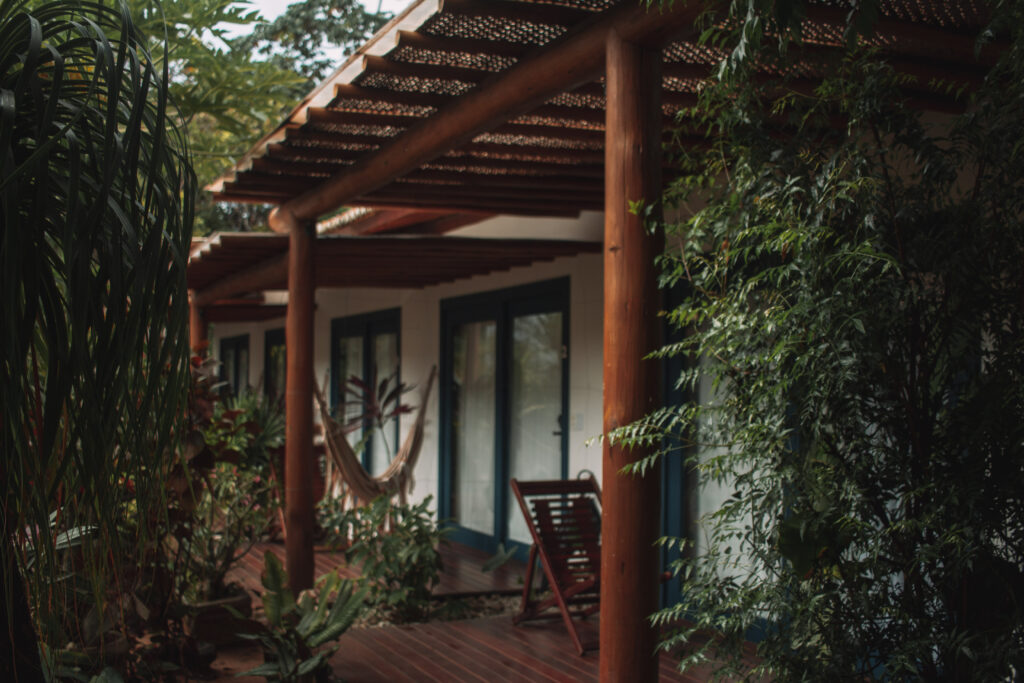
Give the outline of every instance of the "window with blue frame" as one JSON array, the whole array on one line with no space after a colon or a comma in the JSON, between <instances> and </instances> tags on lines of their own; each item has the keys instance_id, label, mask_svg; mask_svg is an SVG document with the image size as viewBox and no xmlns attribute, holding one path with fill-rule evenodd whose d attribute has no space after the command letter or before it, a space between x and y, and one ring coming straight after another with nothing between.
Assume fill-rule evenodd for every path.
<instances>
[{"instance_id":1,"label":"window with blue frame","mask_svg":"<svg viewBox=\"0 0 1024 683\"><path fill-rule=\"evenodd\" d=\"M384 398L377 395L386 379L389 390L395 387L401 382L399 370L400 328L400 309L395 308L366 314L337 318L331 321L331 400L336 417L355 427L348 435L351 445L363 444L361 455L364 467L373 475L382 474L399 448L399 427L397 417L388 418L381 423L370 415L368 402Z\"/></svg>"},{"instance_id":2,"label":"window with blue frame","mask_svg":"<svg viewBox=\"0 0 1024 683\"><path fill-rule=\"evenodd\" d=\"M249 366L249 335L245 334L223 339L220 344L220 371L221 379L227 383L227 389L232 394L237 396L248 388Z\"/></svg>"}]
</instances>

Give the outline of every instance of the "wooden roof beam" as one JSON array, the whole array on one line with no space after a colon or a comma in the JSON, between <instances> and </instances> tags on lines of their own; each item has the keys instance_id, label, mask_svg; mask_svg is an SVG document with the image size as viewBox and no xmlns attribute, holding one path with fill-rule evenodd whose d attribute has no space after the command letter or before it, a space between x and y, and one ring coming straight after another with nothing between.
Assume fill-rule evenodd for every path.
<instances>
[{"instance_id":1,"label":"wooden roof beam","mask_svg":"<svg viewBox=\"0 0 1024 683\"><path fill-rule=\"evenodd\" d=\"M288 131L286 141L290 143L307 143L311 145L332 145L339 151L353 151L364 153L379 148L381 144L391 138L368 134L344 134L307 129ZM280 143L272 144L267 149L280 149ZM348 147L336 147L340 144Z\"/></svg>"},{"instance_id":2,"label":"wooden roof beam","mask_svg":"<svg viewBox=\"0 0 1024 683\"><path fill-rule=\"evenodd\" d=\"M603 124L600 128L575 128L563 126L522 123L514 121L509 121L498 126L491 131L486 131L496 134L505 134L520 137L530 137L546 139L598 143L604 140Z\"/></svg>"},{"instance_id":3,"label":"wooden roof beam","mask_svg":"<svg viewBox=\"0 0 1024 683\"><path fill-rule=\"evenodd\" d=\"M396 181L393 187L406 187L410 185L427 185L436 184L442 187L468 184L475 188L482 187L501 187L527 189L535 188L541 190L592 191L604 192L602 179L564 176L496 175L479 175L468 178L466 173L425 170L411 173Z\"/></svg>"},{"instance_id":4,"label":"wooden roof beam","mask_svg":"<svg viewBox=\"0 0 1024 683\"><path fill-rule=\"evenodd\" d=\"M318 108L310 107L307 112L307 123L313 127L324 126L367 126L407 128L425 117L412 114L402 114L390 112L355 111L326 108ZM522 115L524 117L540 117L581 122L600 125L603 131L604 113L603 109L544 104ZM515 120L504 125L509 126L524 126L531 127L539 125ZM554 130L562 131L567 129L555 126ZM705 69L702 78L708 75ZM551 135L545 130L544 135ZM600 134L594 139L601 139ZM526 128L527 132L533 128Z\"/></svg>"},{"instance_id":5,"label":"wooden roof beam","mask_svg":"<svg viewBox=\"0 0 1024 683\"><path fill-rule=\"evenodd\" d=\"M372 151L364 149L350 149L327 145L349 140L348 136L319 132L306 135L300 141L315 143L310 145L295 145L275 144L268 146L268 155L262 159L270 161L288 163L311 163L340 164L356 160ZM584 149L527 144L507 144L496 142L474 142L457 149L459 156L474 155L499 155L504 158L531 157L556 163L571 164L603 164L604 156L600 147ZM254 160L252 166L253 170L264 170L264 166Z\"/></svg>"},{"instance_id":6,"label":"wooden roof beam","mask_svg":"<svg viewBox=\"0 0 1024 683\"><path fill-rule=\"evenodd\" d=\"M936 46L937 51L948 60L960 63L979 63L991 66L997 61L999 56L1008 45L1005 41L997 40L986 43L981 47L980 58L976 54L977 32L968 33L891 17L881 17L871 26L875 37L895 37L899 42L901 52L905 48L905 43L909 41ZM810 3L806 8L807 21L831 26L843 31L849 23L849 13L845 8L829 7Z\"/></svg>"},{"instance_id":7,"label":"wooden roof beam","mask_svg":"<svg viewBox=\"0 0 1024 683\"><path fill-rule=\"evenodd\" d=\"M532 109L559 93L594 80L601 74L604 64L605 39L611 29L631 41L659 44L684 32L693 30L693 21L704 5L675 3L669 9L649 11L638 3L630 2L610 10L495 76L483 87L465 94L430 118L423 121L384 145L379 151L368 156L324 183L287 202L271 213L269 224L277 231L286 230L291 221L282 214L289 214L301 220L311 220L332 209L371 191L462 144L483 132Z\"/></svg>"},{"instance_id":8,"label":"wooden roof beam","mask_svg":"<svg viewBox=\"0 0 1024 683\"><path fill-rule=\"evenodd\" d=\"M393 61L384 57L368 55L364 58L364 74L380 74L403 78L417 77L415 78L449 81L457 81L465 83L476 84L482 81L495 72L477 69L445 65L435 65L423 63Z\"/></svg>"},{"instance_id":9,"label":"wooden roof beam","mask_svg":"<svg viewBox=\"0 0 1024 683\"><path fill-rule=\"evenodd\" d=\"M494 55L510 58L519 58L531 49L531 45L497 40L456 37L440 37L430 36L414 31L398 31L398 48L411 48L438 52Z\"/></svg>"},{"instance_id":10,"label":"wooden roof beam","mask_svg":"<svg viewBox=\"0 0 1024 683\"><path fill-rule=\"evenodd\" d=\"M510 158L518 156L525 156L548 160L569 159L571 163L599 165L604 164L604 153L602 149L585 149L557 148L535 145L521 145L503 144L488 142L478 142L469 144L459 148L460 152L467 154L485 154L498 155L504 158Z\"/></svg>"},{"instance_id":11,"label":"wooden roof beam","mask_svg":"<svg viewBox=\"0 0 1024 683\"><path fill-rule=\"evenodd\" d=\"M521 201L525 203L540 201L558 202L563 200L570 203L576 201L587 202L603 198L603 187L588 186L572 188L551 187L547 189L537 186L526 188L516 186L473 183L470 187L452 185L408 182L392 184L375 192L374 196L389 197L407 197L417 200L428 198L443 200L448 197L457 202L462 199L505 200Z\"/></svg>"},{"instance_id":12,"label":"wooden roof beam","mask_svg":"<svg viewBox=\"0 0 1024 683\"><path fill-rule=\"evenodd\" d=\"M581 190L568 191L562 190L541 191L534 189L490 187L456 188L452 186L430 185L415 183L398 186L392 185L377 191L366 197L414 205L443 207L445 201L484 209L494 206L498 207L514 204L533 206L559 207L566 205L582 205L599 204L603 198L603 191Z\"/></svg>"},{"instance_id":13,"label":"wooden roof beam","mask_svg":"<svg viewBox=\"0 0 1024 683\"><path fill-rule=\"evenodd\" d=\"M479 212L508 215L559 217L576 217L581 209L601 211L603 204L600 200L583 203L578 205L565 201L532 201L528 202L507 200L467 199L449 197L439 198L386 196L369 196L348 202L354 206L367 206L377 208L433 209L444 208L458 213Z\"/></svg>"},{"instance_id":14,"label":"wooden roof beam","mask_svg":"<svg viewBox=\"0 0 1024 683\"><path fill-rule=\"evenodd\" d=\"M603 159L587 153L576 153L572 150L555 150L548 151L548 157L535 160L496 158L459 153L438 158L430 162L431 166L491 168L512 175L525 173L540 176L577 175L581 177L601 179ZM328 176L348 168L341 156L338 161L324 159L330 155L331 150L299 150L289 158L265 157L254 161L252 169L230 185L238 187L246 185L250 179L259 184L273 183L274 176L280 176L282 182L279 188L283 191L295 190L291 182L305 178L304 182L308 187L309 181L308 176Z\"/></svg>"},{"instance_id":15,"label":"wooden roof beam","mask_svg":"<svg viewBox=\"0 0 1024 683\"><path fill-rule=\"evenodd\" d=\"M286 304L230 303L219 301L208 306L203 309L203 317L207 323L246 322L255 322L273 319L285 316L287 308Z\"/></svg>"},{"instance_id":16,"label":"wooden roof beam","mask_svg":"<svg viewBox=\"0 0 1024 683\"><path fill-rule=\"evenodd\" d=\"M332 231L328 234L350 235L355 236L377 234L387 232L397 232L411 226L436 220L440 217L446 216L449 212L442 210L428 210L402 209L400 210L380 211L354 224Z\"/></svg>"},{"instance_id":17,"label":"wooden roof beam","mask_svg":"<svg viewBox=\"0 0 1024 683\"><path fill-rule=\"evenodd\" d=\"M194 300L196 306L203 307L220 300L229 298L245 292L261 291L275 287L282 287L288 280L288 254L281 255L272 257L243 270L238 271L195 293Z\"/></svg>"},{"instance_id":18,"label":"wooden roof beam","mask_svg":"<svg viewBox=\"0 0 1024 683\"><path fill-rule=\"evenodd\" d=\"M481 221L494 216L494 214L480 213L457 213L410 226L393 232L397 234L432 235L440 235Z\"/></svg>"},{"instance_id":19,"label":"wooden roof beam","mask_svg":"<svg viewBox=\"0 0 1024 683\"><path fill-rule=\"evenodd\" d=\"M265 191L274 193L279 192L293 196L301 192L311 184L309 177L279 175L250 172L236 182L225 183L225 191L239 190L246 191Z\"/></svg>"},{"instance_id":20,"label":"wooden roof beam","mask_svg":"<svg viewBox=\"0 0 1024 683\"><path fill-rule=\"evenodd\" d=\"M424 93L413 91L398 91L380 88L365 87L347 83L335 85L334 100L357 100L377 102L389 105L440 108L454 100L453 96L434 93Z\"/></svg>"},{"instance_id":21,"label":"wooden roof beam","mask_svg":"<svg viewBox=\"0 0 1024 683\"><path fill-rule=\"evenodd\" d=\"M307 125L319 126L326 125L384 126L407 128L419 121L424 117L413 114L403 114L390 112L346 111L327 108L309 107L307 111Z\"/></svg>"},{"instance_id":22,"label":"wooden roof beam","mask_svg":"<svg viewBox=\"0 0 1024 683\"><path fill-rule=\"evenodd\" d=\"M920 82L926 84L932 79L964 81L973 87L980 85L990 67L977 61L959 62L943 57L912 55L904 54L901 48L891 46L879 48L878 57L887 63L897 72L914 77ZM802 45L791 47L789 54L797 61L808 61L819 67L825 66L842 58L845 53L845 46L836 47L819 45Z\"/></svg>"},{"instance_id":23,"label":"wooden roof beam","mask_svg":"<svg viewBox=\"0 0 1024 683\"><path fill-rule=\"evenodd\" d=\"M570 7L548 4L527 4L505 0L445 0L443 7L445 13L465 16L498 18L547 25L574 26L594 15L593 12Z\"/></svg>"},{"instance_id":24,"label":"wooden roof beam","mask_svg":"<svg viewBox=\"0 0 1024 683\"><path fill-rule=\"evenodd\" d=\"M366 112L347 112L328 109L318 109L310 108L308 129L329 137L322 138L326 142L341 142L348 138L348 133L325 130L321 126L357 126L375 128L400 128L407 131L411 126L424 120L424 117L386 113L379 114ZM597 142L603 140L603 129L576 128L511 121L504 124L493 132L520 136ZM598 121L601 117L593 116L589 117L577 116L577 120L588 122ZM383 143L396 137L381 133L376 139ZM359 136L372 136L373 132L367 131Z\"/></svg>"},{"instance_id":25,"label":"wooden roof beam","mask_svg":"<svg viewBox=\"0 0 1024 683\"><path fill-rule=\"evenodd\" d=\"M337 172L343 168L346 164L323 161L309 161L264 157L258 159L254 159L251 172L258 174L281 174L287 176L301 176L330 175ZM318 153L318 157L324 156Z\"/></svg>"},{"instance_id":26,"label":"wooden roof beam","mask_svg":"<svg viewBox=\"0 0 1024 683\"><path fill-rule=\"evenodd\" d=\"M524 174L557 176L564 174L570 174L579 177L603 178L603 162L599 164L554 163L521 161L511 161L504 159L483 158L463 155L455 155L436 158L424 165L424 170L456 170L460 168L489 168L505 174Z\"/></svg>"}]
</instances>

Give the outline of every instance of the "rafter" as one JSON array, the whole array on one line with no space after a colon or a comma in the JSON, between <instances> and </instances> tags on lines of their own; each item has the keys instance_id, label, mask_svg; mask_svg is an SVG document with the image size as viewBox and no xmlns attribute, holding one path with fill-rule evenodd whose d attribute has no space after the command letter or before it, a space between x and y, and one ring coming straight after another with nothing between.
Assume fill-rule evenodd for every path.
<instances>
[{"instance_id":1,"label":"rafter","mask_svg":"<svg viewBox=\"0 0 1024 683\"><path fill-rule=\"evenodd\" d=\"M265 290L280 287L287 282L288 272L288 263L287 254L282 254L268 259L262 262L231 274L208 287L195 293L194 301L197 306L203 307L222 299L228 298L242 293Z\"/></svg>"},{"instance_id":2,"label":"rafter","mask_svg":"<svg viewBox=\"0 0 1024 683\"><path fill-rule=\"evenodd\" d=\"M368 74L382 74L402 78L415 78L445 81L457 81L466 83L477 84L493 73L489 71L462 67L409 62L397 62L378 56L366 55L364 59L364 72Z\"/></svg>"},{"instance_id":3,"label":"rafter","mask_svg":"<svg viewBox=\"0 0 1024 683\"><path fill-rule=\"evenodd\" d=\"M383 206L410 208L447 208L457 212L470 211L484 211L497 214L532 216L576 216L580 210L601 210L603 203L599 200L589 200L585 202L576 203L560 200L555 201L545 200L517 201L480 198L469 198L449 196L441 197L418 196L414 198L387 194L380 195L374 194L351 201L351 205L376 207Z\"/></svg>"},{"instance_id":4,"label":"rafter","mask_svg":"<svg viewBox=\"0 0 1024 683\"><path fill-rule=\"evenodd\" d=\"M437 37L411 31L399 31L398 48L411 48L441 52L494 55L513 58L518 58L530 50L530 46L522 43L509 42L498 39L479 39L460 37Z\"/></svg>"},{"instance_id":5,"label":"rafter","mask_svg":"<svg viewBox=\"0 0 1024 683\"><path fill-rule=\"evenodd\" d=\"M586 178L567 176L496 175L490 176L476 175L471 182L474 188L514 188L525 189L578 191L589 192L603 192L603 187L600 178ZM395 183L395 187L405 187L416 184L436 184L442 187L467 183L466 174L457 172L420 170L407 175Z\"/></svg>"},{"instance_id":6,"label":"rafter","mask_svg":"<svg viewBox=\"0 0 1024 683\"><path fill-rule=\"evenodd\" d=\"M335 98L339 100L359 100L383 103L389 105L440 108L451 102L455 98L452 96L434 93L424 93L412 91L400 91L381 88L374 88L364 87L352 84L336 84L335 89Z\"/></svg>"},{"instance_id":7,"label":"rafter","mask_svg":"<svg viewBox=\"0 0 1024 683\"><path fill-rule=\"evenodd\" d=\"M450 212L443 210L423 210L402 209L398 210L376 211L366 218L355 223L332 231L326 234L353 235L369 235L387 232L396 232L403 231L411 226L432 222L440 218L447 216ZM473 220L480 220L478 216Z\"/></svg>"},{"instance_id":8,"label":"rafter","mask_svg":"<svg viewBox=\"0 0 1024 683\"><path fill-rule=\"evenodd\" d=\"M487 86L467 93L435 115L415 126L328 181L288 202L286 210L300 219L310 219L370 191L473 138L476 134L533 109L558 93L594 80L603 69L605 39L611 29L628 39L660 44L682 32L693 30L693 20L700 9L696 6L676 4L658 13L630 3L607 11L584 29L533 53L512 67L490 79ZM272 212L271 224L279 230L283 225Z\"/></svg>"},{"instance_id":9,"label":"rafter","mask_svg":"<svg viewBox=\"0 0 1024 683\"><path fill-rule=\"evenodd\" d=\"M979 47L977 29L968 33L884 16L877 19L872 26L875 37L889 37L900 50L914 50L912 44L933 46L934 51L920 56L942 55L948 59L963 63L980 63L987 66L992 66L1006 47L1005 41L997 40L987 42ZM806 9L806 20L812 24L822 24L843 32L849 21L849 12L845 9L809 3Z\"/></svg>"},{"instance_id":10,"label":"rafter","mask_svg":"<svg viewBox=\"0 0 1024 683\"><path fill-rule=\"evenodd\" d=\"M502 0L446 0L444 6L445 13L456 15L505 19L511 19L539 24L563 26L574 26L594 16L594 12L575 8L551 4L527 4Z\"/></svg>"}]
</instances>

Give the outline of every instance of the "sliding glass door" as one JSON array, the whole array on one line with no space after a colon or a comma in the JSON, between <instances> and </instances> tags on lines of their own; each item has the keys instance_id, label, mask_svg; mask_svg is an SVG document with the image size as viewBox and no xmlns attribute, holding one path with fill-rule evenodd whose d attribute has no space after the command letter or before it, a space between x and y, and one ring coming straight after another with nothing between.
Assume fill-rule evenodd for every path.
<instances>
[{"instance_id":1,"label":"sliding glass door","mask_svg":"<svg viewBox=\"0 0 1024 683\"><path fill-rule=\"evenodd\" d=\"M556 479L565 477L567 442L564 426L567 412L568 279L448 300L442 303L442 402L441 515L456 523L456 539L492 551L500 541L528 542L528 533L508 484L509 479Z\"/></svg>"},{"instance_id":2,"label":"sliding glass door","mask_svg":"<svg viewBox=\"0 0 1024 683\"><path fill-rule=\"evenodd\" d=\"M539 312L511 316L511 346L509 354L510 374L508 402L508 477L525 480L562 479L563 427L564 420L563 403L565 389L563 379L564 315L563 311ZM515 497L510 494L507 501L507 538L528 544L529 533Z\"/></svg>"},{"instance_id":3,"label":"sliding glass door","mask_svg":"<svg viewBox=\"0 0 1024 683\"><path fill-rule=\"evenodd\" d=\"M450 421L452 438L451 449L451 474L453 482L450 517L460 526L484 535L493 534L494 516L493 502L495 478L495 436L497 423L496 320L460 322L453 327L451 337Z\"/></svg>"}]
</instances>

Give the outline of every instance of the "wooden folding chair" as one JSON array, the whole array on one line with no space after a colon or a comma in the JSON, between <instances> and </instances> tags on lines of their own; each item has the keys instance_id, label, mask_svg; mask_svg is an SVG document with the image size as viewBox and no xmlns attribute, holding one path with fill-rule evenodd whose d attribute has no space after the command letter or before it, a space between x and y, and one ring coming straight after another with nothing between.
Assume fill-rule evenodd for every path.
<instances>
[{"instance_id":1,"label":"wooden folding chair","mask_svg":"<svg viewBox=\"0 0 1024 683\"><path fill-rule=\"evenodd\" d=\"M511 486L522 510L533 541L530 553L520 612L512 618L514 624L533 619L556 618L560 614L580 655L587 649L593 649L597 644L582 642L573 617L585 618L599 611L600 569L601 498L600 489L594 477L574 480L526 481L511 480ZM534 570L538 557L553 594L549 599L536 600L531 596ZM547 611L557 607L557 612Z\"/></svg>"}]
</instances>

